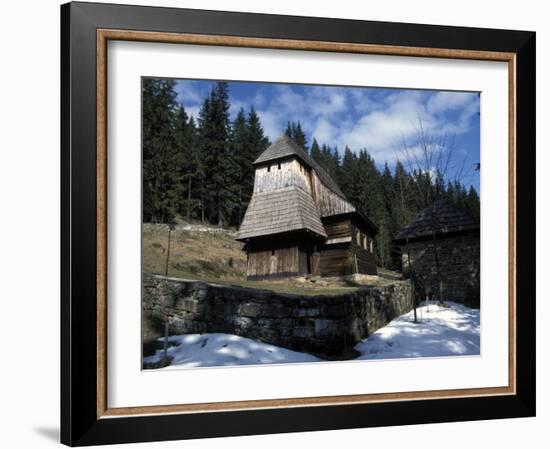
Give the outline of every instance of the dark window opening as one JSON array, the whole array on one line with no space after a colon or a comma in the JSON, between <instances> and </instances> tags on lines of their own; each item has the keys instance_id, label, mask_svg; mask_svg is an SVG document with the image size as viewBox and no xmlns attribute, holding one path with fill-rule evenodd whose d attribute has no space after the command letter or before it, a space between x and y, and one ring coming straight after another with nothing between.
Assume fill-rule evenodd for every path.
<instances>
[{"instance_id":1,"label":"dark window opening","mask_svg":"<svg viewBox=\"0 0 550 449\"><path fill-rule=\"evenodd\" d=\"M268 165L267 170L269 173L271 170L271 165Z\"/></svg>"},{"instance_id":2,"label":"dark window opening","mask_svg":"<svg viewBox=\"0 0 550 449\"><path fill-rule=\"evenodd\" d=\"M275 250L271 250L271 255L274 256L275 254Z\"/></svg>"},{"instance_id":3,"label":"dark window opening","mask_svg":"<svg viewBox=\"0 0 550 449\"><path fill-rule=\"evenodd\" d=\"M281 168L281 164L282 163L278 162L278 170L282 169Z\"/></svg>"}]
</instances>

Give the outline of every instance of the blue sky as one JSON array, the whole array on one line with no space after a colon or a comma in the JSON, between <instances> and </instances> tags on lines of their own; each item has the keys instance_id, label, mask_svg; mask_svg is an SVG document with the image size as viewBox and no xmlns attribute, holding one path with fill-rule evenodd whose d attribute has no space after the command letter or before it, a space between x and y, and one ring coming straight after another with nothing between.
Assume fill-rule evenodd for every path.
<instances>
[{"instance_id":1,"label":"blue sky","mask_svg":"<svg viewBox=\"0 0 550 449\"><path fill-rule=\"evenodd\" d=\"M479 161L480 135L479 125L480 99L479 93L359 87L321 86L251 82L229 82L232 120L242 106L247 112L252 105L258 111L265 134L273 141L283 133L288 121L300 121L310 145L314 136L320 144L326 143L332 147L337 146L342 155L346 144L354 153L365 147L381 167L386 160L393 167L397 158L403 160L406 166L420 150L417 136L420 122L425 131L439 143L446 136L446 147L453 147L453 157L448 170L448 177L454 179L460 170L463 184L474 186L479 192L479 173L473 169ZM176 88L179 102L183 104L189 114L197 118L203 100L215 82L200 80L177 80ZM406 154L403 150L404 146L410 149Z\"/></svg>"}]
</instances>

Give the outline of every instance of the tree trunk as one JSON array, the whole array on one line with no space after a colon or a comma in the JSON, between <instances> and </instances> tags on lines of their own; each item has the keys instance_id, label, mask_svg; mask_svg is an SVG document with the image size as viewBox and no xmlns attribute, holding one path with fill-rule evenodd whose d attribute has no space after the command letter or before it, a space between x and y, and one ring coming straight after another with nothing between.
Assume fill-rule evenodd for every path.
<instances>
[{"instance_id":1,"label":"tree trunk","mask_svg":"<svg viewBox=\"0 0 550 449\"><path fill-rule=\"evenodd\" d=\"M410 255L410 248L408 248L409 240L407 236L406 241L406 245L408 249L407 252L407 263L409 270L411 282L411 286L412 302L414 314L414 323L417 323L417 316L416 297L416 293L415 284L416 280L414 272L411 264Z\"/></svg>"},{"instance_id":2,"label":"tree trunk","mask_svg":"<svg viewBox=\"0 0 550 449\"><path fill-rule=\"evenodd\" d=\"M190 220L190 212L191 196L191 191L192 185L191 176L189 173L188 190L188 194L187 213L187 219Z\"/></svg>"},{"instance_id":3,"label":"tree trunk","mask_svg":"<svg viewBox=\"0 0 550 449\"><path fill-rule=\"evenodd\" d=\"M169 266L170 251L171 239L171 228L169 228L168 233L168 237L167 254L166 263L165 276L168 276Z\"/></svg>"}]
</instances>

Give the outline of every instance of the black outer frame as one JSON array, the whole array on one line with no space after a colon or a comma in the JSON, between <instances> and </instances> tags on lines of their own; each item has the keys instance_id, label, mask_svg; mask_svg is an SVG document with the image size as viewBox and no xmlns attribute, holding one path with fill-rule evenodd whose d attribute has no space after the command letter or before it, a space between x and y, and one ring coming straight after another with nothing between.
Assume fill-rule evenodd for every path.
<instances>
[{"instance_id":1,"label":"black outer frame","mask_svg":"<svg viewBox=\"0 0 550 449\"><path fill-rule=\"evenodd\" d=\"M61 442L72 446L339 429L535 416L535 32L317 18L120 5L79 3L61 5ZM516 297L517 345L516 366L517 395L408 401L330 406L308 406L293 408L107 418L97 419L96 270L96 32L98 28L225 35L421 47L509 52L516 53L516 114L517 240L516 247L517 269Z\"/></svg>"}]
</instances>

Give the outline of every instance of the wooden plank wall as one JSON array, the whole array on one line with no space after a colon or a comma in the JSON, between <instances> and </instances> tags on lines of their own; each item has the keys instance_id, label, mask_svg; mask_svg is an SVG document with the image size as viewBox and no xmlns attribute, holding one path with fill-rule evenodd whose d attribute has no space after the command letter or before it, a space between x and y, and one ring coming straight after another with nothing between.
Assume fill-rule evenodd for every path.
<instances>
[{"instance_id":1,"label":"wooden plank wall","mask_svg":"<svg viewBox=\"0 0 550 449\"><path fill-rule=\"evenodd\" d=\"M299 266L298 270L300 274L308 274L308 253L304 251L300 250L298 251L299 259Z\"/></svg>"},{"instance_id":2,"label":"wooden plank wall","mask_svg":"<svg viewBox=\"0 0 550 449\"><path fill-rule=\"evenodd\" d=\"M333 222L323 220L323 225L328 239L339 238L351 237L351 224L349 219L345 219L345 220Z\"/></svg>"},{"instance_id":3,"label":"wooden plank wall","mask_svg":"<svg viewBox=\"0 0 550 449\"><path fill-rule=\"evenodd\" d=\"M320 180L314 171L311 171L311 188L313 192L313 197L321 217L341 214L355 211L355 207L351 204L340 197L327 188Z\"/></svg>"},{"instance_id":4,"label":"wooden plank wall","mask_svg":"<svg viewBox=\"0 0 550 449\"><path fill-rule=\"evenodd\" d=\"M349 244L344 244L342 245L326 245L321 251L320 256L319 271L322 276L335 276L348 275L354 273L352 265L352 255L349 250Z\"/></svg>"},{"instance_id":5,"label":"wooden plank wall","mask_svg":"<svg viewBox=\"0 0 550 449\"><path fill-rule=\"evenodd\" d=\"M373 275L377 275L377 269L374 257L371 253L363 249L357 247L353 248L348 246L344 248L333 245L335 248L328 247L321 251L320 260L320 267L319 271L321 276L337 276L348 275L356 273Z\"/></svg>"},{"instance_id":6,"label":"wooden plank wall","mask_svg":"<svg viewBox=\"0 0 550 449\"><path fill-rule=\"evenodd\" d=\"M297 247L284 248L277 249L272 252L271 250L263 251L252 251L248 253L247 274L248 277L257 277L274 276L286 274L297 275L300 271L300 255Z\"/></svg>"},{"instance_id":7,"label":"wooden plank wall","mask_svg":"<svg viewBox=\"0 0 550 449\"><path fill-rule=\"evenodd\" d=\"M374 255L368 251L359 247L352 243L350 246L350 253L353 258L353 262L355 265L355 258L357 261L357 268L359 273L362 274L377 275L377 270L376 261Z\"/></svg>"},{"instance_id":8,"label":"wooden plank wall","mask_svg":"<svg viewBox=\"0 0 550 449\"><path fill-rule=\"evenodd\" d=\"M276 161L270 165L269 171L267 165L256 168L255 172L254 189L254 193L259 193L268 191L272 191L292 186L296 186L311 194L311 188L309 176L306 168L295 159L291 160L285 160L278 162Z\"/></svg>"}]
</instances>

